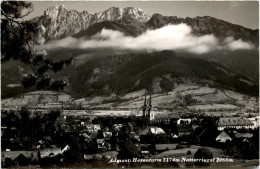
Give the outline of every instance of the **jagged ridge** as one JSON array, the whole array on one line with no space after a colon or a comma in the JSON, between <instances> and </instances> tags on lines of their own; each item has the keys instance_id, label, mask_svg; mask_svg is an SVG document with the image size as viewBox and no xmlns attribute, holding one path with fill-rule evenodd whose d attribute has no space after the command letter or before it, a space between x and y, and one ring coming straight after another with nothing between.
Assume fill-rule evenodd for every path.
<instances>
[{"instance_id":1,"label":"jagged ridge","mask_svg":"<svg viewBox=\"0 0 260 169\"><path fill-rule=\"evenodd\" d=\"M34 19L34 20L38 25L37 43L42 44L49 40L53 40L62 38L73 35L81 31L87 29L91 25L104 21L110 21L119 20L125 18L133 18L141 22L146 22L149 20L150 16L139 8L129 7L126 8L112 7L103 12L99 12L94 14L89 14L87 11L79 12L75 10L69 10L63 5L59 6L50 7L45 10L43 15L39 17Z\"/></svg>"}]
</instances>

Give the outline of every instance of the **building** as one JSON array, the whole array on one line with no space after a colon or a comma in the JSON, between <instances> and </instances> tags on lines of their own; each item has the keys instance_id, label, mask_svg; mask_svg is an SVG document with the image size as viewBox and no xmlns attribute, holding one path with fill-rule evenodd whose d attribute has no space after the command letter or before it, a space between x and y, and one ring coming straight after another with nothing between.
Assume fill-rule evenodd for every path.
<instances>
[{"instance_id":1,"label":"building","mask_svg":"<svg viewBox=\"0 0 260 169\"><path fill-rule=\"evenodd\" d=\"M160 134L165 134L164 130L162 128L154 126L148 126L147 128L140 133L140 135L157 134L155 135Z\"/></svg>"},{"instance_id":2,"label":"building","mask_svg":"<svg viewBox=\"0 0 260 169\"><path fill-rule=\"evenodd\" d=\"M107 140L111 138L112 136L112 132L107 131L102 133L104 138L106 139L104 140Z\"/></svg>"},{"instance_id":3,"label":"building","mask_svg":"<svg viewBox=\"0 0 260 169\"><path fill-rule=\"evenodd\" d=\"M106 150L108 150L106 151L111 150L111 144L106 142L105 139L96 139L97 145L98 145L98 149Z\"/></svg>"},{"instance_id":4,"label":"building","mask_svg":"<svg viewBox=\"0 0 260 169\"><path fill-rule=\"evenodd\" d=\"M86 125L87 131L90 133L99 132L97 131L102 129L101 128L99 124L89 124L91 125Z\"/></svg>"},{"instance_id":5,"label":"building","mask_svg":"<svg viewBox=\"0 0 260 169\"><path fill-rule=\"evenodd\" d=\"M192 120L188 118L183 119L181 118L177 120L177 123L178 125L183 124L190 124Z\"/></svg>"},{"instance_id":6,"label":"building","mask_svg":"<svg viewBox=\"0 0 260 169\"><path fill-rule=\"evenodd\" d=\"M62 154L70 149L71 148L67 145L65 145L59 148L55 146L54 146L47 148L43 148L43 149L39 147L38 150L38 159L49 157L53 157L57 155Z\"/></svg>"},{"instance_id":7,"label":"building","mask_svg":"<svg viewBox=\"0 0 260 169\"><path fill-rule=\"evenodd\" d=\"M114 124L113 126L114 130L119 131L120 131L120 130L123 126L123 124Z\"/></svg>"},{"instance_id":8,"label":"building","mask_svg":"<svg viewBox=\"0 0 260 169\"><path fill-rule=\"evenodd\" d=\"M150 98L148 99L146 99L146 93L145 91L145 96L143 108L143 117L148 118L151 120L155 119L154 118L154 113L151 112L152 108L152 103L151 92L150 94Z\"/></svg>"},{"instance_id":9,"label":"building","mask_svg":"<svg viewBox=\"0 0 260 169\"><path fill-rule=\"evenodd\" d=\"M254 124L248 119L244 117L222 117L224 118L219 118L219 121L218 119L217 124L218 130L222 131L223 129L228 128L234 128L238 129L243 128L253 128L254 126Z\"/></svg>"},{"instance_id":10,"label":"building","mask_svg":"<svg viewBox=\"0 0 260 169\"><path fill-rule=\"evenodd\" d=\"M246 139L244 138L249 139L253 137L253 134L251 133L235 133L235 137L239 139L240 138Z\"/></svg>"},{"instance_id":11,"label":"building","mask_svg":"<svg viewBox=\"0 0 260 169\"><path fill-rule=\"evenodd\" d=\"M259 122L260 116L257 116L252 118L247 118L253 123L253 127L254 129L258 127L259 127Z\"/></svg>"},{"instance_id":12,"label":"building","mask_svg":"<svg viewBox=\"0 0 260 169\"><path fill-rule=\"evenodd\" d=\"M96 139L97 145L98 145L98 149L106 148L105 147L105 139Z\"/></svg>"},{"instance_id":13,"label":"building","mask_svg":"<svg viewBox=\"0 0 260 169\"><path fill-rule=\"evenodd\" d=\"M224 131L222 131L218 136L216 139L217 142L225 143L227 140L232 141L232 138Z\"/></svg>"},{"instance_id":14,"label":"building","mask_svg":"<svg viewBox=\"0 0 260 169\"><path fill-rule=\"evenodd\" d=\"M162 112L164 113L157 113L153 115L154 117L151 121L152 124L157 124L161 123L170 124L170 122L173 118L174 121L176 121L180 118L178 114L174 113Z\"/></svg>"}]
</instances>

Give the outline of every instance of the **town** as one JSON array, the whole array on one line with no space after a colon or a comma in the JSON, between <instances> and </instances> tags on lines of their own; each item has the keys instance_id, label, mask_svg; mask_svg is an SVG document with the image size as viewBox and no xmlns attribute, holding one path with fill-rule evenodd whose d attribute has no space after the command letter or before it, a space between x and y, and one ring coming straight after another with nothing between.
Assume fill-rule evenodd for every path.
<instances>
[{"instance_id":1,"label":"town","mask_svg":"<svg viewBox=\"0 0 260 169\"><path fill-rule=\"evenodd\" d=\"M4 0L1 5L1 168L231 168L251 168L259 166L259 1L193 1L70 1L12 1Z\"/></svg>"},{"instance_id":2,"label":"town","mask_svg":"<svg viewBox=\"0 0 260 169\"><path fill-rule=\"evenodd\" d=\"M259 137L259 121L257 99L230 91L223 91L205 86L178 84L173 91L165 94L153 94L147 90L143 90L125 95L115 102L110 98L102 101L96 98L91 100L83 99L75 100L68 94L49 91L37 91L28 93L16 98L2 100L2 166L7 167L35 165L43 166L61 166L74 165L96 167L105 164L112 167L125 165L134 167L143 166L145 162L140 162L141 159L159 159L168 158L177 160L165 162L146 162L146 166L177 167L188 167L196 165L207 165L216 166L220 164L207 162L202 163L185 161L181 159L206 158L198 154L199 150L206 151L209 159L225 159L220 161L221 165L229 165L231 160L233 164L242 165L250 165L258 162L253 160L245 163L246 160L258 159ZM124 162L108 162L116 158ZM125 159L135 159L136 162L130 162ZM206 107L209 101L211 96L210 106ZM203 102L203 97L208 98Z\"/></svg>"}]
</instances>

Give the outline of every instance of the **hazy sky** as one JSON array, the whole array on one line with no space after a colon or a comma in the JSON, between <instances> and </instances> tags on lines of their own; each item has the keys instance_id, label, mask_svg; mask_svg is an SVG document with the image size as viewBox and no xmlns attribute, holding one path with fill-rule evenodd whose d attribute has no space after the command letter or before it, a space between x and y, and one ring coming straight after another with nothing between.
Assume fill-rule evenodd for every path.
<instances>
[{"instance_id":1,"label":"hazy sky","mask_svg":"<svg viewBox=\"0 0 260 169\"><path fill-rule=\"evenodd\" d=\"M142 9L146 12L151 15L155 13L159 13L163 15L170 16L186 17L207 16L212 16L232 23L241 25L248 28L255 29L259 27L259 1L87 1L89 2L83 1L33 1L34 9L33 13L30 14L29 18L42 15L45 9L51 6L64 4L68 9L74 9L81 12L81 11L85 10L92 14L98 12L103 11L113 6L120 7L137 7Z\"/></svg>"}]
</instances>

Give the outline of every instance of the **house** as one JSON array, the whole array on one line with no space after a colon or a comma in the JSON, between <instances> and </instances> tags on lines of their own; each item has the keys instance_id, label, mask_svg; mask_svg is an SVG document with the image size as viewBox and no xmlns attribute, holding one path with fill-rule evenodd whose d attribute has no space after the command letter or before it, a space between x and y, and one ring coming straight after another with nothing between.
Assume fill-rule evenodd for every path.
<instances>
[{"instance_id":1,"label":"house","mask_svg":"<svg viewBox=\"0 0 260 169\"><path fill-rule=\"evenodd\" d=\"M134 143L139 143L140 141L140 136L139 135L135 135L132 139Z\"/></svg>"},{"instance_id":2,"label":"house","mask_svg":"<svg viewBox=\"0 0 260 169\"><path fill-rule=\"evenodd\" d=\"M171 120L172 119L176 121L180 118L178 114L172 113L162 112L164 113L155 113L154 115L154 119L152 120L151 121L152 124L157 124L162 123L169 124Z\"/></svg>"},{"instance_id":3,"label":"house","mask_svg":"<svg viewBox=\"0 0 260 169\"><path fill-rule=\"evenodd\" d=\"M224 129L225 128L234 128L238 129L243 128L253 128L254 126L254 124L248 119L244 117L222 117L221 119L220 117L217 123L218 130L220 130L220 131Z\"/></svg>"},{"instance_id":4,"label":"house","mask_svg":"<svg viewBox=\"0 0 260 169\"><path fill-rule=\"evenodd\" d=\"M195 130L200 126L198 125L196 125L192 124L192 129Z\"/></svg>"},{"instance_id":5,"label":"house","mask_svg":"<svg viewBox=\"0 0 260 169\"><path fill-rule=\"evenodd\" d=\"M98 145L98 149L106 148L105 147L105 139L96 139L97 145Z\"/></svg>"},{"instance_id":6,"label":"house","mask_svg":"<svg viewBox=\"0 0 260 169\"><path fill-rule=\"evenodd\" d=\"M200 121L197 117L193 117L191 121L192 121L193 124L198 124Z\"/></svg>"},{"instance_id":7,"label":"house","mask_svg":"<svg viewBox=\"0 0 260 169\"><path fill-rule=\"evenodd\" d=\"M241 142L245 142L249 143L248 139L247 138L243 138L245 139Z\"/></svg>"},{"instance_id":8,"label":"house","mask_svg":"<svg viewBox=\"0 0 260 169\"><path fill-rule=\"evenodd\" d=\"M1 137L6 130L7 130L7 126L1 126Z\"/></svg>"},{"instance_id":9,"label":"house","mask_svg":"<svg viewBox=\"0 0 260 169\"><path fill-rule=\"evenodd\" d=\"M53 157L57 155L62 154L70 149L69 145L63 145L63 146L59 148L54 145L52 145L48 148L41 148L41 145L38 149L38 158Z\"/></svg>"},{"instance_id":10,"label":"house","mask_svg":"<svg viewBox=\"0 0 260 169\"><path fill-rule=\"evenodd\" d=\"M100 130L101 130L100 124L89 124L91 125L86 125L86 128L89 133L99 132L97 131Z\"/></svg>"},{"instance_id":11,"label":"house","mask_svg":"<svg viewBox=\"0 0 260 169\"><path fill-rule=\"evenodd\" d=\"M62 154L66 151L70 150L70 146L69 145L65 145L61 147L61 152Z\"/></svg>"},{"instance_id":12,"label":"house","mask_svg":"<svg viewBox=\"0 0 260 169\"><path fill-rule=\"evenodd\" d=\"M257 117L249 118L247 119L249 120L253 123L253 127L252 128L254 129L258 127L259 127L260 122L259 124L260 116L255 116Z\"/></svg>"},{"instance_id":13,"label":"house","mask_svg":"<svg viewBox=\"0 0 260 169\"><path fill-rule=\"evenodd\" d=\"M104 138L106 139L106 140L111 138L112 136L112 132L109 132L107 131L102 133Z\"/></svg>"},{"instance_id":14,"label":"house","mask_svg":"<svg viewBox=\"0 0 260 169\"><path fill-rule=\"evenodd\" d=\"M178 139L178 135L174 134L174 136L172 133L172 138L174 139Z\"/></svg>"},{"instance_id":15,"label":"house","mask_svg":"<svg viewBox=\"0 0 260 169\"><path fill-rule=\"evenodd\" d=\"M177 124L179 125L182 124L190 124L192 120L188 118L183 119L185 118L181 118L177 120Z\"/></svg>"},{"instance_id":16,"label":"house","mask_svg":"<svg viewBox=\"0 0 260 169\"><path fill-rule=\"evenodd\" d=\"M123 124L114 124L113 127L116 131L119 131L123 126Z\"/></svg>"},{"instance_id":17,"label":"house","mask_svg":"<svg viewBox=\"0 0 260 169\"><path fill-rule=\"evenodd\" d=\"M83 155L84 160L92 160L93 159L93 155L84 154L84 157Z\"/></svg>"},{"instance_id":18,"label":"house","mask_svg":"<svg viewBox=\"0 0 260 169\"><path fill-rule=\"evenodd\" d=\"M222 131L218 136L216 139L217 143L218 142L224 143L228 140L232 141L232 138L224 131Z\"/></svg>"},{"instance_id":19,"label":"house","mask_svg":"<svg viewBox=\"0 0 260 169\"><path fill-rule=\"evenodd\" d=\"M245 138L249 139L249 138L253 137L253 134L251 133L235 133L235 137L238 138Z\"/></svg>"},{"instance_id":20,"label":"house","mask_svg":"<svg viewBox=\"0 0 260 169\"><path fill-rule=\"evenodd\" d=\"M140 136L134 132L130 132L130 137L134 143L139 143L140 141Z\"/></svg>"},{"instance_id":21,"label":"house","mask_svg":"<svg viewBox=\"0 0 260 169\"><path fill-rule=\"evenodd\" d=\"M141 154L144 155L148 155L149 153L149 151L147 150L143 151L141 151Z\"/></svg>"},{"instance_id":22,"label":"house","mask_svg":"<svg viewBox=\"0 0 260 169\"><path fill-rule=\"evenodd\" d=\"M53 157L57 155L62 154L62 152L61 148L57 148L51 147L52 148L48 148L40 149L39 147L38 152L38 158L41 159L39 158Z\"/></svg>"},{"instance_id":23,"label":"house","mask_svg":"<svg viewBox=\"0 0 260 169\"><path fill-rule=\"evenodd\" d=\"M96 133L92 133L89 135L90 139L94 139L97 138L97 131Z\"/></svg>"},{"instance_id":24,"label":"house","mask_svg":"<svg viewBox=\"0 0 260 169\"><path fill-rule=\"evenodd\" d=\"M84 137L86 141L89 141L91 138L88 134L84 133L83 133L79 134L79 135Z\"/></svg>"},{"instance_id":25,"label":"house","mask_svg":"<svg viewBox=\"0 0 260 169\"><path fill-rule=\"evenodd\" d=\"M146 135L151 133L152 134L157 134L155 135L160 134L165 134L164 130L162 128L154 126L148 126L147 128L140 133L140 135Z\"/></svg>"},{"instance_id":26,"label":"house","mask_svg":"<svg viewBox=\"0 0 260 169\"><path fill-rule=\"evenodd\" d=\"M110 144L106 142L105 143L105 139L96 139L97 145L98 145L98 149L112 150L111 149L111 144Z\"/></svg>"}]
</instances>

